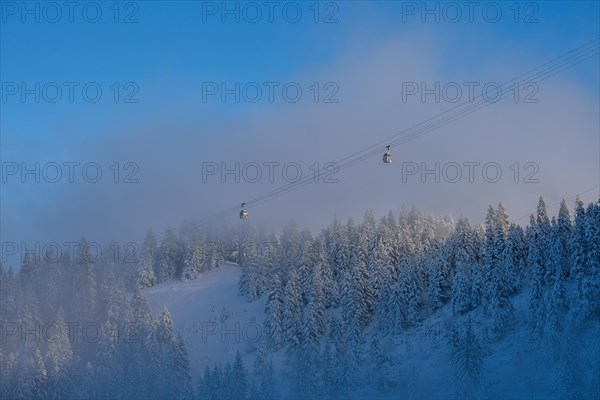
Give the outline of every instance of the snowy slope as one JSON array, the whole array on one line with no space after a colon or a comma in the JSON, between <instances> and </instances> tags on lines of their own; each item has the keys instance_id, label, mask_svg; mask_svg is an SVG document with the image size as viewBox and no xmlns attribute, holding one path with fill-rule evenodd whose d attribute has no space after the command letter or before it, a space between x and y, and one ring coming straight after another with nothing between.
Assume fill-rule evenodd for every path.
<instances>
[{"instance_id":1,"label":"snowy slope","mask_svg":"<svg viewBox=\"0 0 600 400\"><path fill-rule=\"evenodd\" d=\"M251 371L262 330L264 316L265 296L252 304L238 292L240 268L234 264L227 263L203 274L197 279L186 282L172 280L144 290L154 313L160 312L165 305L171 313L176 331L182 334L189 353L191 372L195 384L205 367L234 360L236 351L240 350L246 369ZM370 328L365 331L365 380L359 389L348 396L352 398L397 398L398 393L417 398L454 398L454 376L448 335L452 328L464 326L467 317L452 315L451 305L447 305L430 316L417 327L407 330L395 337L382 337L380 345L383 354L391 356L391 366L377 365L370 353ZM560 390L560 374L556 360L546 351L547 345L543 340L530 338L528 329L527 292L523 291L511 299L515 309L514 325L500 338L487 340L489 327L487 320L479 311L472 312L473 324L483 350L482 396L494 398L557 398ZM578 359L583 370L582 379L585 387L596 385L594 374L600 366L597 338L600 333L599 321L593 321L580 334L581 345ZM285 350L281 349L273 355L280 393L285 397L292 396L287 374ZM382 376L391 377L392 387L382 387Z\"/></svg>"},{"instance_id":2,"label":"snowy slope","mask_svg":"<svg viewBox=\"0 0 600 400\"><path fill-rule=\"evenodd\" d=\"M552 348L545 337L533 338L528 327L529 322L527 306L528 292L521 292L511 299L516 312L513 323L501 338L494 338L491 332L491 325L479 309L471 313L472 324L482 350L482 387L477 395L485 398L504 399L526 398L533 399L551 399L562 398L560 362L552 353ZM454 398L454 379L449 336L452 329L464 327L468 316L453 315L451 306L447 305L431 315L415 328L409 329L395 337L387 337L381 340L381 347L384 354L390 354L394 362L389 371L382 371L382 367L370 363L371 375L367 378L368 384L349 397L355 398L384 399L397 398L397 391L404 393L405 397L433 399ZM600 379L600 321L593 319L577 332L578 340L576 357L579 371L577 379L581 382L582 398L598 398ZM387 373L395 382L395 388L382 390L379 379ZM369 352L369 343L365 344L365 352Z\"/></svg>"},{"instance_id":3,"label":"snowy slope","mask_svg":"<svg viewBox=\"0 0 600 400\"><path fill-rule=\"evenodd\" d=\"M144 294L150 303L153 312L158 313L166 306L172 316L175 330L183 336L189 354L191 374L195 382L207 366L211 368L216 364L234 360L236 351L240 350L245 367L251 367L259 341L262 335L262 327L264 316L264 298L252 303L239 293L239 279L241 270L236 264L225 263L219 267L201 274L197 279L184 282L172 280L144 290Z\"/></svg>"}]
</instances>

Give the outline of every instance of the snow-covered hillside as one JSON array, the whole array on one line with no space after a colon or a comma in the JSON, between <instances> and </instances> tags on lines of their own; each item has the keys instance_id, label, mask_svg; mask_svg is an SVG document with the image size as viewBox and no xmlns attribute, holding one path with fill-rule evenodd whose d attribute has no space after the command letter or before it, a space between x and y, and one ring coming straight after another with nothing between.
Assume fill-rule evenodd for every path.
<instances>
[{"instance_id":1,"label":"snow-covered hillside","mask_svg":"<svg viewBox=\"0 0 600 400\"><path fill-rule=\"evenodd\" d=\"M479 386L470 393L476 398L513 399L598 398L600 385L600 320L591 320L576 332L564 332L565 336L572 334L559 346L553 349L549 337L532 337L528 315L528 293L522 292L511 299L515 312L515 318L500 339L494 336L492 326L483 314L477 311L465 316L454 315L450 306L446 306L431 315L419 325L400 334L377 338L375 348L372 342L375 336L371 329L364 344L364 353L368 354L364 369L367 375L367 383L350 397L355 398L388 399L397 398L398 391L406 394L400 398L434 399L455 397L456 367L453 363L453 353L458 349L453 346L453 336L471 327L481 359L481 368L478 375ZM564 393L563 376L566 363L574 366L580 391L577 398Z\"/></svg>"},{"instance_id":2,"label":"snow-covered hillside","mask_svg":"<svg viewBox=\"0 0 600 400\"><path fill-rule=\"evenodd\" d=\"M446 220L424 215L415 210L382 218L378 224L369 212L360 224L335 220L317 236L297 230L292 223L278 235L244 226L239 232L222 237L223 245L216 247L208 238L167 235L160 245L147 239L138 265L92 264L85 253L74 263L26 263L16 276L0 267L0 310L5 321L0 351L1 397L103 399L127 398L220 399L319 399L466 398L599 399L600 386L600 205L576 202L573 219L564 201L556 218L549 218L542 198L527 227L511 224L502 205L488 208L485 226L473 226L463 217L448 232ZM239 252L248 243L267 243L302 250L294 255L287 252ZM77 322L87 327L71 334L68 327ZM34 335L36 326L47 340ZM90 327L99 329L93 341ZM54 336L46 337L50 326Z\"/></svg>"},{"instance_id":3,"label":"snow-covered hillside","mask_svg":"<svg viewBox=\"0 0 600 400\"><path fill-rule=\"evenodd\" d=\"M203 273L196 279L184 282L173 279L143 291L154 313L159 313L166 306L172 316L175 330L182 335L188 351L190 362L190 373L194 381L200 376L206 366L212 367L220 363L233 362L236 353L239 349L246 365L251 365L256 347L261 339L264 316L264 299L250 303L246 297L239 294L240 267L232 263L223 263L220 267Z\"/></svg>"},{"instance_id":4,"label":"snow-covered hillside","mask_svg":"<svg viewBox=\"0 0 600 400\"><path fill-rule=\"evenodd\" d=\"M251 369L262 334L264 315L264 298L251 303L239 293L240 268L236 264L225 263L220 267L203 273L197 279L185 282L170 280L144 291L155 314L167 306L173 318L175 330L183 335L190 357L190 372L195 383L205 368L233 361L239 349L247 368ZM364 372L367 378L364 386L350 397L357 398L395 398L397 388L417 398L451 398L454 390L452 383L453 374L451 336L453 331L465 329L469 317L453 315L450 305L437 311L416 327L397 335L391 335L377 340L378 350L367 356ZM484 389L478 396L496 398L554 398L560 389L560 380L548 378L560 376L560 368L542 339L533 339L529 333L527 311L527 293L521 293L512 299L515 310L515 323L500 340L494 340L490 325L482 315L473 312L471 324L482 353L482 380ZM579 340L588 345L577 350L576 357L581 364L592 368L583 372L585 386L594 385L594 372L600 369L600 347L594 338L600 337L600 323L593 321L579 335ZM287 380L284 349L274 354L282 394L288 394L291 385ZM368 339L363 345L365 354L372 352L373 335L367 334Z\"/></svg>"}]
</instances>

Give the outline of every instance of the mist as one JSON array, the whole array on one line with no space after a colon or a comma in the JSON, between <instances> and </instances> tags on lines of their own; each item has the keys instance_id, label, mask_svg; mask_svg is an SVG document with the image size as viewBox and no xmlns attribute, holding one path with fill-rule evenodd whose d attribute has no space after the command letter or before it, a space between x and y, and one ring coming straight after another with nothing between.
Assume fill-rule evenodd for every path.
<instances>
[{"instance_id":1,"label":"mist","mask_svg":"<svg viewBox=\"0 0 600 400\"><path fill-rule=\"evenodd\" d=\"M283 82L298 83L304 94L297 103L282 101L279 91L273 104L234 104L203 101L197 77L186 82L187 91L172 83L173 73L156 76L150 86L145 86L139 104L119 104L145 117L107 123L106 134L90 135L81 140L67 132L88 129L85 119L63 119L62 146L43 150L47 162L92 161L101 165L102 180L88 184L76 175L75 183L66 182L66 167L59 183L23 184L11 176L3 186L3 241L77 240L82 236L94 241L140 241L149 226L158 232L209 216L296 181L299 166L305 177L325 166L437 115L469 99L467 89L461 82L477 82L473 94L481 95L481 87L489 82L503 83L542 63L529 57L505 62L506 55L487 54L485 65L473 76L463 71L447 72L447 45L422 28L390 38L356 41L348 39L343 52L323 65L289 74ZM523 218L542 195L551 207L592 187L580 197L588 202L598 197L598 134L598 96L568 70L540 83L531 103L517 102L510 96L392 149L395 162L383 166L378 155L342 171L325 176L308 185L251 208L252 220L270 226L282 226L291 219L316 232L335 216L359 218L369 208L379 215L414 205L436 215L466 216L479 223L487 206L502 201L512 218ZM431 90L436 83L454 82L463 87L460 102L451 102L439 95L406 94L406 82L424 83ZM32 141L9 128L2 140L10 146L9 160L30 159ZM306 89L314 82L319 82L321 102L314 103L314 90ZM143 100L155 94L161 99L146 106ZM239 162L238 172L222 175L221 167L234 169ZM219 168L214 174L207 174L208 163ZM234 212L223 223L236 221ZM119 176L115 175L114 163L118 162ZM158 84L171 78L171 85ZM328 92L332 102L323 102ZM324 91L324 83L335 84Z\"/></svg>"}]
</instances>

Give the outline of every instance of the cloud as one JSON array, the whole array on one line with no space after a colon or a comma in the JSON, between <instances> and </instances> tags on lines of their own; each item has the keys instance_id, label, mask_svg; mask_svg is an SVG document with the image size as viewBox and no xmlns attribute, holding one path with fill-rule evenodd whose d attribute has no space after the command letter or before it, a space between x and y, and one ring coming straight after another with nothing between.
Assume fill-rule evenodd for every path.
<instances>
[{"instance_id":1,"label":"cloud","mask_svg":"<svg viewBox=\"0 0 600 400\"><path fill-rule=\"evenodd\" d=\"M89 137L85 142L71 141L68 149L56 150L56 156L100 163L104 177L97 183L86 182L28 185L26 195L3 195L3 240L76 240L84 234L91 241L140 241L149 225L157 231L207 216L286 185L281 166L297 162L305 173L311 173L310 167L336 161L406 129L456 105L443 100L436 104L429 95L423 103L418 95L402 99L403 83L412 82L430 87L455 82L462 86L464 82L503 82L531 68L531 60L511 59L504 54L486 53L486 62L479 63L477 71L466 67L450 73L444 57L451 50L443 47L446 43L420 29L386 38L347 43L342 53L326 64L293 73L280 83L295 82L303 89L302 99L294 104L279 97L271 104L202 102L201 79L170 78L167 88L158 76L153 84L146 86L147 93L162 96L147 105L141 104L131 112L143 118L129 118L123 110L110 126L110 134ZM598 184L598 97L577 77L567 71L541 83L533 104L506 99L392 149L395 162L384 166L380 153L335 175L339 183L314 183L249 209L252 221L277 227L293 218L303 227L317 229L326 225L334 215L359 219L367 208L381 215L407 204L438 215L464 215L480 223L488 204L504 203L512 217L520 217L533 211L541 194L552 204ZM262 167L263 178L256 183L236 182L231 174L223 184L215 175L202 182L202 164L209 162L227 165L257 163ZM403 177L403 167L434 168L437 162L449 175L457 163L463 175L456 184L441 176L438 184L433 174L426 175L424 183L419 173ZM502 177L496 184L490 182L494 176L481 176L485 163L495 163L501 167ZM22 154L29 142L10 133L3 140L16 147L15 154ZM478 163L472 183L468 181L466 163ZM277 162L273 184L268 179L268 162ZM136 183L122 182L137 166ZM597 199L597 189L582 196L587 202ZM235 213L217 223L238 223ZM533 171L538 183L522 182ZM309 88L316 82L319 88L318 101L314 102L315 91ZM86 125L86 119L74 119L70 124ZM16 191L23 189L13 183L4 187ZM323 102L327 94L338 103Z\"/></svg>"}]
</instances>

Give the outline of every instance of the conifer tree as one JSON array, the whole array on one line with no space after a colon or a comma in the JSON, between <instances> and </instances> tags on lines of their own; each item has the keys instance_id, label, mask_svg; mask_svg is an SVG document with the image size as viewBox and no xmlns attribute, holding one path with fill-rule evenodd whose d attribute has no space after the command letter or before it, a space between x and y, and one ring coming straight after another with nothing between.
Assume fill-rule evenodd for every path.
<instances>
[{"instance_id":1,"label":"conifer tree","mask_svg":"<svg viewBox=\"0 0 600 400\"><path fill-rule=\"evenodd\" d=\"M272 287L266 302L265 311L266 316L265 321L265 325L267 337L267 341L271 349L278 350L284 343L285 338L284 333L284 295L281 280L278 273L276 274L273 282Z\"/></svg>"}]
</instances>

